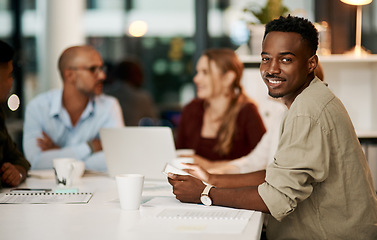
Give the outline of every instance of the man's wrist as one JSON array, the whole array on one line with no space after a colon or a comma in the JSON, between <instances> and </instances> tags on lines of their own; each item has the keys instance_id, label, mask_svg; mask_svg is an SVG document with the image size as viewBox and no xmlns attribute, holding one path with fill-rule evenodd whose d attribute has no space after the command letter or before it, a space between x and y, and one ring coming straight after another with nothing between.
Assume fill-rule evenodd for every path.
<instances>
[{"instance_id":1,"label":"man's wrist","mask_svg":"<svg viewBox=\"0 0 377 240\"><path fill-rule=\"evenodd\" d=\"M19 173L20 178L20 182L21 182L26 179L27 173L28 172L24 169L25 168L19 165L15 165L15 166Z\"/></svg>"},{"instance_id":2,"label":"man's wrist","mask_svg":"<svg viewBox=\"0 0 377 240\"><path fill-rule=\"evenodd\" d=\"M217 174L210 174L209 172L208 177L208 179L207 183L215 186L217 185L216 180L217 182L216 175Z\"/></svg>"}]
</instances>

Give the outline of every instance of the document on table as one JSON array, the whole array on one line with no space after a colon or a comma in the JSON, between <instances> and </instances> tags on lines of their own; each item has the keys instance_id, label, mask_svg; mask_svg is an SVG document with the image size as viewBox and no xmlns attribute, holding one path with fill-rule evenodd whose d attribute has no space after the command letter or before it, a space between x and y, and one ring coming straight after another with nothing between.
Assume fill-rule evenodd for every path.
<instances>
[{"instance_id":1,"label":"document on table","mask_svg":"<svg viewBox=\"0 0 377 240\"><path fill-rule=\"evenodd\" d=\"M198 209L176 208L166 208L156 216L159 218L174 219L196 219L219 220L249 220L252 214L252 211L229 210L211 209L210 208L206 209Z\"/></svg>"},{"instance_id":2,"label":"document on table","mask_svg":"<svg viewBox=\"0 0 377 240\"><path fill-rule=\"evenodd\" d=\"M228 234L238 234L242 233L255 211L230 208L224 207L212 206L208 207L200 204L191 204L181 203L173 197L157 197L143 204L141 210L144 208L156 208L154 215L144 219L135 227L138 229L147 229L146 231L176 232L195 233L205 233Z\"/></svg>"},{"instance_id":3,"label":"document on table","mask_svg":"<svg viewBox=\"0 0 377 240\"><path fill-rule=\"evenodd\" d=\"M91 198L93 194L91 193L6 193L0 197L0 204L41 204L60 203L64 203L69 204L73 203L75 204L88 203Z\"/></svg>"}]
</instances>

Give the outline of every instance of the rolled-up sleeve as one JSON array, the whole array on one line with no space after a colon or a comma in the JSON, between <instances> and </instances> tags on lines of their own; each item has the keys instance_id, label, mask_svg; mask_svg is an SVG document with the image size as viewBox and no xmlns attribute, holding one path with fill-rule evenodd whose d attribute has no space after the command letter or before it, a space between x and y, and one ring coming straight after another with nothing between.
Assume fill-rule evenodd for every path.
<instances>
[{"instance_id":1,"label":"rolled-up sleeve","mask_svg":"<svg viewBox=\"0 0 377 240\"><path fill-rule=\"evenodd\" d=\"M266 182L262 184L258 187L258 191L273 217L280 221L296 209L298 203L308 198L311 194L313 190L313 186L323 181L327 178L329 170L330 158L330 152L328 140L328 132L317 121L306 116L297 116L292 119L286 120L283 125L283 129L280 142L273 163L269 165L266 171Z\"/></svg>"}]
</instances>

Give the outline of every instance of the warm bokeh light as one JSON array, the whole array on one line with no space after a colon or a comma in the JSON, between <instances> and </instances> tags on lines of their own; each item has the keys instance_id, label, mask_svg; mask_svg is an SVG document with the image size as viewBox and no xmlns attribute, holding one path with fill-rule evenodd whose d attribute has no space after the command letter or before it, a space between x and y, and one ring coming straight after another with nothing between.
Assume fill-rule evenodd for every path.
<instances>
[{"instance_id":1,"label":"warm bokeh light","mask_svg":"<svg viewBox=\"0 0 377 240\"><path fill-rule=\"evenodd\" d=\"M8 106L10 110L15 111L19 108L20 104L20 100L18 96L16 94L12 94L8 99Z\"/></svg>"},{"instance_id":2,"label":"warm bokeh light","mask_svg":"<svg viewBox=\"0 0 377 240\"><path fill-rule=\"evenodd\" d=\"M364 5L368 4L372 2L372 0L340 0L343 2L347 4L354 5Z\"/></svg>"},{"instance_id":3,"label":"warm bokeh light","mask_svg":"<svg viewBox=\"0 0 377 240\"><path fill-rule=\"evenodd\" d=\"M148 29L148 26L146 22L142 21L135 21L131 23L129 27L129 31L130 35L136 37L140 37L145 35Z\"/></svg>"}]
</instances>

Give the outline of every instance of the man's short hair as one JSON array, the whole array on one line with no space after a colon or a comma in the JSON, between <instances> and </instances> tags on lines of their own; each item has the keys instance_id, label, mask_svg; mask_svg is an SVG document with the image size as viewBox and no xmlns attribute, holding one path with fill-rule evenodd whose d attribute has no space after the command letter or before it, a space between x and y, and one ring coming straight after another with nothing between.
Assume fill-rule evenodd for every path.
<instances>
[{"instance_id":1,"label":"man's short hair","mask_svg":"<svg viewBox=\"0 0 377 240\"><path fill-rule=\"evenodd\" d=\"M318 47L318 32L314 25L308 20L300 17L292 16L288 15L287 17L281 17L270 22L266 24L264 36L263 40L268 33L275 31L282 32L293 32L297 33L301 35L303 39L307 40L312 51L313 56L316 52Z\"/></svg>"},{"instance_id":2,"label":"man's short hair","mask_svg":"<svg viewBox=\"0 0 377 240\"><path fill-rule=\"evenodd\" d=\"M3 41L0 40L0 63L7 63L13 59L14 55L14 51L12 47Z\"/></svg>"}]
</instances>

